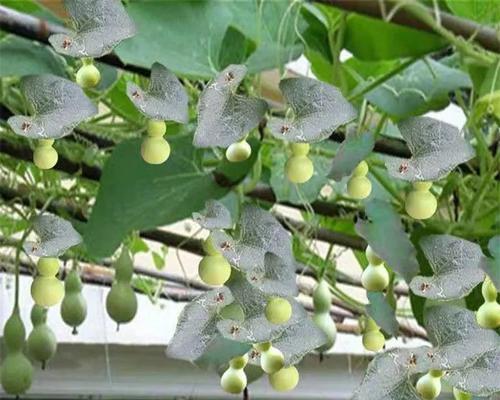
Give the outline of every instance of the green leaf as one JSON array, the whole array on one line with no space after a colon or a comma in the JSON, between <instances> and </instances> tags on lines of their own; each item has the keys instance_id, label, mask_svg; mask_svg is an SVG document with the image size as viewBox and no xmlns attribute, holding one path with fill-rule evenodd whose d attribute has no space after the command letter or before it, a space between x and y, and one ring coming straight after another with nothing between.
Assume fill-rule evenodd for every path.
<instances>
[{"instance_id":1,"label":"green leaf","mask_svg":"<svg viewBox=\"0 0 500 400\"><path fill-rule=\"evenodd\" d=\"M431 110L438 110L446 107L449 103L448 93L458 88L470 88L472 84L468 75L459 70L451 68L431 59L424 61L419 61L413 64L400 73L374 89L365 94L365 98L389 115L394 117L401 118L414 115L419 115ZM361 90L370 83L366 82L355 90Z\"/></svg>"},{"instance_id":2,"label":"green leaf","mask_svg":"<svg viewBox=\"0 0 500 400\"><path fill-rule=\"evenodd\" d=\"M488 275L494 284L497 289L500 289L500 235L497 235L490 239L488 245L488 249L492 258L488 259L487 263L483 264L481 267Z\"/></svg>"},{"instance_id":3,"label":"green leaf","mask_svg":"<svg viewBox=\"0 0 500 400\"><path fill-rule=\"evenodd\" d=\"M165 266L165 259L163 256L156 252L152 252L152 258L156 268L159 270L162 270Z\"/></svg>"},{"instance_id":4,"label":"green leaf","mask_svg":"<svg viewBox=\"0 0 500 400\"><path fill-rule=\"evenodd\" d=\"M248 38L239 30L231 26L229 26L223 38L219 54L218 64L220 68L225 68L231 64L240 64L245 62L248 57L256 48L256 43Z\"/></svg>"},{"instance_id":5,"label":"green leaf","mask_svg":"<svg viewBox=\"0 0 500 400\"><path fill-rule=\"evenodd\" d=\"M476 21L480 23L493 25L498 23L500 20L500 3L496 0L446 0L446 4L455 15Z\"/></svg>"},{"instance_id":6,"label":"green leaf","mask_svg":"<svg viewBox=\"0 0 500 400\"><path fill-rule=\"evenodd\" d=\"M135 37L123 42L115 51L124 62L149 68L153 62L160 62L179 75L202 78L212 78L217 71L223 70L224 64L234 57L240 57L243 53L235 54L235 46L244 46L245 52L253 50L251 43L255 43L255 50L246 61L249 71L253 73L263 70L279 67L288 61L299 56L302 49L294 29L295 16L299 7L294 7L293 11L281 22L290 3L283 1L264 2L246 1L228 2L224 0L198 1L172 0L174 1L131 1L127 7L127 11L136 24L138 33ZM227 47L228 40L239 36L236 42ZM245 36L245 42L241 36Z\"/></svg>"},{"instance_id":7,"label":"green leaf","mask_svg":"<svg viewBox=\"0 0 500 400\"><path fill-rule=\"evenodd\" d=\"M142 252L147 252L149 251L149 247L145 241L139 236L135 234L132 239L127 245L132 254L136 254Z\"/></svg>"},{"instance_id":8,"label":"green leaf","mask_svg":"<svg viewBox=\"0 0 500 400\"><path fill-rule=\"evenodd\" d=\"M387 333L393 336L397 336L399 329L399 325L395 315L395 309L389 304L388 300L384 294L380 292L366 292L370 303L366 306L366 310L369 316Z\"/></svg>"},{"instance_id":9,"label":"green leaf","mask_svg":"<svg viewBox=\"0 0 500 400\"><path fill-rule=\"evenodd\" d=\"M27 75L49 73L63 77L67 77L65 60L54 52L50 47L13 35L8 35L0 39L0 48L1 60L0 77L13 76L23 76Z\"/></svg>"},{"instance_id":10,"label":"green leaf","mask_svg":"<svg viewBox=\"0 0 500 400\"><path fill-rule=\"evenodd\" d=\"M61 23L61 20L55 15L47 8L43 6L38 2L34 0L25 0L21 1L17 0L0 0L0 5L25 13L33 15L37 17L48 21L57 23Z\"/></svg>"},{"instance_id":11,"label":"green leaf","mask_svg":"<svg viewBox=\"0 0 500 400\"><path fill-rule=\"evenodd\" d=\"M364 132L358 135L355 128L354 130L348 130L345 140L340 146L333 160L329 174L330 177L339 182L344 176L349 176L359 163L369 155L373 149L375 142L374 135L370 132Z\"/></svg>"},{"instance_id":12,"label":"green leaf","mask_svg":"<svg viewBox=\"0 0 500 400\"><path fill-rule=\"evenodd\" d=\"M421 56L433 52L446 46L447 42L438 36L433 34L391 23L382 20L353 13L347 14L344 42L345 48L358 58L366 60L384 60L405 57ZM339 15L340 11L336 8L325 6L320 7L329 18L333 19Z\"/></svg>"},{"instance_id":13,"label":"green leaf","mask_svg":"<svg viewBox=\"0 0 500 400\"><path fill-rule=\"evenodd\" d=\"M140 156L140 140L125 141L116 147L104 168L101 180L101 185L84 236L84 240L90 254L97 258L108 256L113 253L127 234L133 230L149 229L178 221L203 208L206 200L211 198L216 199L222 197L228 190L217 185L211 176L203 172L192 160L199 156L190 143L190 137L176 137L170 139L172 151L171 157L165 164L153 166L145 163Z\"/></svg>"},{"instance_id":14,"label":"green leaf","mask_svg":"<svg viewBox=\"0 0 500 400\"><path fill-rule=\"evenodd\" d=\"M410 241L405 231L399 215L392 207L390 203L378 199L374 199L366 203L365 211L367 215L367 220L359 220L356 224L356 232L366 240L370 246L387 264L392 269L397 272L408 282L419 272L419 266L416 257L416 251L413 245Z\"/></svg>"},{"instance_id":15,"label":"green leaf","mask_svg":"<svg viewBox=\"0 0 500 400\"><path fill-rule=\"evenodd\" d=\"M314 174L310 180L303 184L294 184L289 181L285 175L285 165L288 157L286 153L274 148L272 160L270 183L274 193L278 202L290 202L294 204L302 204L316 200L322 188L328 181L327 177L330 167L331 160L323 156L312 154L307 155L312 160L314 167Z\"/></svg>"},{"instance_id":16,"label":"green leaf","mask_svg":"<svg viewBox=\"0 0 500 400\"><path fill-rule=\"evenodd\" d=\"M122 75L116 82L108 93L106 97L111 104L113 111L120 116L125 118L131 120L138 122L144 119L142 115L128 97L126 93L127 91L127 83L130 79L130 76L126 75Z\"/></svg>"}]
</instances>

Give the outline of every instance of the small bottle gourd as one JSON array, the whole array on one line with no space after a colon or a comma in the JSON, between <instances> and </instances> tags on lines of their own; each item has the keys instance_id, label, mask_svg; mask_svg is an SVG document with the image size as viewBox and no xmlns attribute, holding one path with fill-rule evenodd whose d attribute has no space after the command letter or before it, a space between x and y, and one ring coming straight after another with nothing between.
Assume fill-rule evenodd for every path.
<instances>
[{"instance_id":1,"label":"small bottle gourd","mask_svg":"<svg viewBox=\"0 0 500 400\"><path fill-rule=\"evenodd\" d=\"M248 355L246 354L242 356L236 357L230 360L228 369L223 373L220 380L220 384L223 390L229 393L236 394L242 393L247 385L247 377L245 373L244 369L248 361Z\"/></svg>"},{"instance_id":2,"label":"small bottle gourd","mask_svg":"<svg viewBox=\"0 0 500 400\"><path fill-rule=\"evenodd\" d=\"M228 161L233 162L241 162L247 160L251 155L252 150L250 145L245 138L240 141L233 143L227 148L225 154Z\"/></svg>"},{"instance_id":3,"label":"small bottle gourd","mask_svg":"<svg viewBox=\"0 0 500 400\"><path fill-rule=\"evenodd\" d=\"M361 200L366 198L370 195L372 188L371 182L366 176L368 172L369 168L367 163L363 160L357 165L347 183L347 192L350 197L357 200Z\"/></svg>"},{"instance_id":4,"label":"small bottle gourd","mask_svg":"<svg viewBox=\"0 0 500 400\"><path fill-rule=\"evenodd\" d=\"M147 124L147 133L142 142L141 149L141 156L146 163L156 165L164 163L169 158L170 152L170 145L164 137L166 130L166 125L164 121L158 120L149 120Z\"/></svg>"},{"instance_id":5,"label":"small bottle gourd","mask_svg":"<svg viewBox=\"0 0 500 400\"><path fill-rule=\"evenodd\" d=\"M310 149L310 145L307 143L292 143L291 148L292 156L287 161L285 165L285 173L289 181L296 184L301 184L310 180L314 172L314 164L308 156Z\"/></svg>"},{"instance_id":6,"label":"small bottle gourd","mask_svg":"<svg viewBox=\"0 0 500 400\"><path fill-rule=\"evenodd\" d=\"M444 372L437 370L430 370L428 373L419 378L416 384L416 389L419 394L423 400L434 400L440 395L441 391L441 378Z\"/></svg>"},{"instance_id":7,"label":"small bottle gourd","mask_svg":"<svg viewBox=\"0 0 500 400\"><path fill-rule=\"evenodd\" d=\"M292 313L292 307L290 303L287 299L280 297L272 297L268 299L264 312L267 320L271 323L278 325L288 322L291 317Z\"/></svg>"},{"instance_id":8,"label":"small bottle gourd","mask_svg":"<svg viewBox=\"0 0 500 400\"><path fill-rule=\"evenodd\" d=\"M101 79L101 75L99 71L95 66L92 59L83 59L83 65L79 69L76 74L76 80L77 84L83 88L87 89L96 87L99 83Z\"/></svg>"},{"instance_id":9,"label":"small bottle gourd","mask_svg":"<svg viewBox=\"0 0 500 400\"><path fill-rule=\"evenodd\" d=\"M479 308L476 313L476 318L478 325L484 328L489 329L495 329L500 327L500 304L497 303L497 291L493 283L489 277L486 277L482 285L482 295L485 301Z\"/></svg>"},{"instance_id":10,"label":"small bottle gourd","mask_svg":"<svg viewBox=\"0 0 500 400\"><path fill-rule=\"evenodd\" d=\"M57 342L55 334L47 324L47 309L39 306L35 304L32 309L31 314L31 320L33 325L33 329L28 337L27 343L28 353L33 360L41 363L42 369L45 369L46 364L55 354L57 350Z\"/></svg>"},{"instance_id":11,"label":"small bottle gourd","mask_svg":"<svg viewBox=\"0 0 500 400\"><path fill-rule=\"evenodd\" d=\"M198 273L201 279L205 284L213 286L221 286L228 280L231 274L231 267L229 263L214 245L210 235L205 241L203 245L206 254L200 261L198 268Z\"/></svg>"},{"instance_id":12,"label":"small bottle gourd","mask_svg":"<svg viewBox=\"0 0 500 400\"><path fill-rule=\"evenodd\" d=\"M437 200L430 190L432 186L432 182L413 182L413 190L408 195L405 202L405 209L408 215L413 218L419 220L424 220L432 217L436 211L437 207Z\"/></svg>"},{"instance_id":13,"label":"small bottle gourd","mask_svg":"<svg viewBox=\"0 0 500 400\"><path fill-rule=\"evenodd\" d=\"M53 168L57 163L58 159L58 155L57 151L53 148L54 140L52 139L41 139L37 141L37 143L33 155L33 161L36 166L41 169L45 170Z\"/></svg>"},{"instance_id":14,"label":"small bottle gourd","mask_svg":"<svg viewBox=\"0 0 500 400\"><path fill-rule=\"evenodd\" d=\"M12 314L5 324L4 328L3 337L6 350L6 354L1 367L0 378L3 389L6 393L15 396L19 396L25 393L31 387L33 375L33 368L28 358L24 355L23 350L26 332L22 321L20 317L19 309L16 305Z\"/></svg>"},{"instance_id":15,"label":"small bottle gourd","mask_svg":"<svg viewBox=\"0 0 500 400\"><path fill-rule=\"evenodd\" d=\"M297 385L299 381L299 372L295 366L291 365L291 366L284 368L273 374L269 375L269 381L274 390L281 392L285 392L293 390Z\"/></svg>"},{"instance_id":16,"label":"small bottle gourd","mask_svg":"<svg viewBox=\"0 0 500 400\"><path fill-rule=\"evenodd\" d=\"M373 319L367 318L365 323L364 332L362 337L362 341L363 345L367 350L377 352L384 348L385 342L385 337L381 332L379 327Z\"/></svg>"},{"instance_id":17,"label":"small bottle gourd","mask_svg":"<svg viewBox=\"0 0 500 400\"><path fill-rule=\"evenodd\" d=\"M108 314L117 324L117 331L119 328L120 324L127 323L131 321L135 317L138 307L136 295L131 285L131 281L133 273L133 263L129 251L125 248L123 248L121 254L114 264L115 272L115 279L109 292L106 299L106 309Z\"/></svg>"},{"instance_id":18,"label":"small bottle gourd","mask_svg":"<svg viewBox=\"0 0 500 400\"><path fill-rule=\"evenodd\" d=\"M87 314L87 305L84 297L82 294L82 289L83 287L80 276L77 270L75 269L70 271L65 280L65 296L63 299L61 306L61 316L64 322L69 326L73 328L72 333L76 334L78 333L77 328L85 321Z\"/></svg>"},{"instance_id":19,"label":"small bottle gourd","mask_svg":"<svg viewBox=\"0 0 500 400\"><path fill-rule=\"evenodd\" d=\"M328 283L323 279L321 279L313 292L313 301L314 309L313 320L316 325L324 332L327 337L328 342L316 350L321 353L328 351L331 347L332 348L335 342L337 334L336 326L330 314L332 295L328 286Z\"/></svg>"},{"instance_id":20,"label":"small bottle gourd","mask_svg":"<svg viewBox=\"0 0 500 400\"><path fill-rule=\"evenodd\" d=\"M389 283L389 274L386 268L382 259L378 255L374 253L370 246L367 246L365 253L369 263L362 273L361 280L362 286L368 291L382 291L386 289Z\"/></svg>"},{"instance_id":21,"label":"small bottle gourd","mask_svg":"<svg viewBox=\"0 0 500 400\"><path fill-rule=\"evenodd\" d=\"M260 354L260 364L263 371L268 374L272 374L278 371L284 367L284 356L282 352L278 349L272 346L271 342L263 342L265 343L255 344L254 347Z\"/></svg>"},{"instance_id":22,"label":"small bottle gourd","mask_svg":"<svg viewBox=\"0 0 500 400\"><path fill-rule=\"evenodd\" d=\"M56 276L59 270L59 262L57 258L49 257L42 257L38 260L37 267L38 275L35 277L31 286L31 295L36 304L42 307L50 307L59 303L62 299L64 295L64 285Z\"/></svg>"}]
</instances>

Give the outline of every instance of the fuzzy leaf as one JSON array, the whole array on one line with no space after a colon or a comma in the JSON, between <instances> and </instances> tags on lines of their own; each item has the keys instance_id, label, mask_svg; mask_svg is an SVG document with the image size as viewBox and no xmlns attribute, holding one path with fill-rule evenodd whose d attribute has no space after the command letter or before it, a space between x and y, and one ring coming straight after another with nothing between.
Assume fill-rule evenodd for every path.
<instances>
[{"instance_id":1,"label":"fuzzy leaf","mask_svg":"<svg viewBox=\"0 0 500 400\"><path fill-rule=\"evenodd\" d=\"M358 164L370 154L374 147L375 142L373 134L370 132L366 132L358 135L355 129L349 129L347 132L346 138L340 146L333 160L329 176L336 181L340 181L344 177L349 176Z\"/></svg>"},{"instance_id":2,"label":"fuzzy leaf","mask_svg":"<svg viewBox=\"0 0 500 400\"><path fill-rule=\"evenodd\" d=\"M420 348L409 349L397 348L377 354L374 359L370 362L362 382L359 388L354 395L353 400L422 400L419 396L410 381L411 376L417 373L427 371L418 362L429 348L427 347L418 347Z\"/></svg>"},{"instance_id":3,"label":"fuzzy leaf","mask_svg":"<svg viewBox=\"0 0 500 400\"><path fill-rule=\"evenodd\" d=\"M44 214L36 217L33 222L33 229L39 238L39 242L25 242L23 247L26 252L31 255L41 257L57 257L62 255L71 247L78 245L82 240L81 236L73 227L71 223L57 216L49 214Z\"/></svg>"},{"instance_id":4,"label":"fuzzy leaf","mask_svg":"<svg viewBox=\"0 0 500 400\"><path fill-rule=\"evenodd\" d=\"M199 213L197 212L193 213L193 218L202 228L209 229L228 229L232 227L232 220L230 211L219 201L211 199L206 201L205 208L203 211Z\"/></svg>"},{"instance_id":5,"label":"fuzzy leaf","mask_svg":"<svg viewBox=\"0 0 500 400\"><path fill-rule=\"evenodd\" d=\"M260 123L267 109L267 105L264 100L242 96L235 93L247 72L247 68L242 65L230 65L225 69L205 88L200 97L198 105L198 125L194 137L194 145L198 147L225 147L240 140Z\"/></svg>"},{"instance_id":6,"label":"fuzzy leaf","mask_svg":"<svg viewBox=\"0 0 500 400\"><path fill-rule=\"evenodd\" d=\"M65 0L64 3L73 23L74 30L67 33L60 33L54 34L49 37L49 41L56 51L64 55L80 58L85 57L97 58L111 52L115 46L119 44L122 40L129 38L135 35L136 31L134 24L125 11L120 1L112 0Z\"/></svg>"},{"instance_id":7,"label":"fuzzy leaf","mask_svg":"<svg viewBox=\"0 0 500 400\"><path fill-rule=\"evenodd\" d=\"M293 142L311 142L320 141L329 137L336 128L349 122L357 117L357 111L343 96L338 89L326 83L310 78L302 77L285 79L280 82L280 88L288 104L293 111L292 115L284 119L275 118L270 120L269 127L273 136Z\"/></svg>"},{"instance_id":8,"label":"fuzzy leaf","mask_svg":"<svg viewBox=\"0 0 500 400\"><path fill-rule=\"evenodd\" d=\"M425 346L409 349L396 348L376 355L369 365L360 387L352 400L420 400L412 384L412 376L421 373L425 373L431 369L448 371L443 378L451 384L474 394L490 394L498 390L498 378L494 379L498 371L498 349L500 345L500 338L495 331L480 328L476 323L474 313L468 310L453 306L444 305L427 309L426 320L426 328L434 348Z\"/></svg>"},{"instance_id":9,"label":"fuzzy leaf","mask_svg":"<svg viewBox=\"0 0 500 400\"><path fill-rule=\"evenodd\" d=\"M185 89L175 75L160 63L154 63L151 69L151 75L147 92L131 81L127 82L127 95L137 108L139 110L149 118L157 120L175 121L181 123L186 123L188 120L188 98Z\"/></svg>"},{"instance_id":10,"label":"fuzzy leaf","mask_svg":"<svg viewBox=\"0 0 500 400\"><path fill-rule=\"evenodd\" d=\"M57 139L70 134L79 123L97 113L97 108L85 95L82 89L76 84L66 79L48 74L26 76L21 79L20 88L33 112L33 116L13 116L8 119L8 123L16 134L33 139Z\"/></svg>"},{"instance_id":11,"label":"fuzzy leaf","mask_svg":"<svg viewBox=\"0 0 500 400\"><path fill-rule=\"evenodd\" d=\"M500 370L500 346L486 352L465 367L448 372L443 378L449 385L477 396L488 396L500 392L500 381L498 378L498 373Z\"/></svg>"},{"instance_id":12,"label":"fuzzy leaf","mask_svg":"<svg viewBox=\"0 0 500 400\"><path fill-rule=\"evenodd\" d=\"M392 158L387 160L386 164L389 174L399 179L410 181L433 181L443 178L458 165L467 161L474 157L474 149L464 138L457 128L444 122L428 117L415 117L406 120L397 125L412 154L411 159Z\"/></svg>"},{"instance_id":13,"label":"fuzzy leaf","mask_svg":"<svg viewBox=\"0 0 500 400\"><path fill-rule=\"evenodd\" d=\"M393 336L398 336L399 325L395 315L395 310L391 307L383 293L379 292L366 292L370 303L366 306L366 310L369 316L387 333Z\"/></svg>"},{"instance_id":14,"label":"fuzzy leaf","mask_svg":"<svg viewBox=\"0 0 500 400\"><path fill-rule=\"evenodd\" d=\"M488 329L484 329L478 326L474 312L456 306L445 305L432 307L426 310L425 319L425 327L427 331L429 339L434 346L430 356L432 368L436 369L451 370L465 367L485 353L497 348L500 346L500 337L494 330Z\"/></svg>"},{"instance_id":15,"label":"fuzzy leaf","mask_svg":"<svg viewBox=\"0 0 500 400\"><path fill-rule=\"evenodd\" d=\"M486 263L486 258L482 255L481 248L477 244L449 235L432 235L423 238L419 243L434 273L434 276L417 276L410 282L410 288L416 295L432 299L444 299L448 300L462 298L471 292L478 284L484 280L484 273L480 267Z\"/></svg>"},{"instance_id":16,"label":"fuzzy leaf","mask_svg":"<svg viewBox=\"0 0 500 400\"><path fill-rule=\"evenodd\" d=\"M295 364L307 353L324 344L327 339L323 332L314 324L303 307L291 297L286 297L292 306L292 315L289 321L281 325L276 325L269 322L263 313L267 302L268 296L255 285L253 281L242 273L233 272L230 280L227 284L233 294L235 300L244 310L245 317L244 321L222 320L217 324L218 329L225 338L239 342L250 343L273 341L273 345L283 352L286 364ZM302 334L306 331L308 332L307 337Z\"/></svg>"},{"instance_id":17,"label":"fuzzy leaf","mask_svg":"<svg viewBox=\"0 0 500 400\"><path fill-rule=\"evenodd\" d=\"M398 273L408 282L419 272L419 265L416 258L416 251L413 245L410 241L401 222L400 216L394 210L390 204L382 200L375 199L366 203L365 211L368 219L364 220L360 219L356 224L356 232L365 239L373 249L381 258L385 260L388 266Z\"/></svg>"},{"instance_id":18,"label":"fuzzy leaf","mask_svg":"<svg viewBox=\"0 0 500 400\"><path fill-rule=\"evenodd\" d=\"M217 349L225 348L225 359L217 360L213 359L211 363L217 365L230 359L233 356L241 354L241 346L235 344L231 351L227 352L228 348L224 347L231 344L226 340L223 340L217 332L216 324L219 319L218 312L224 307L233 302L233 296L227 287L221 287L207 292L201 295L185 306L178 320L176 331L166 351L167 356L192 362L196 362L201 359L201 364L208 363L207 358L207 353L218 354L212 350Z\"/></svg>"},{"instance_id":19,"label":"fuzzy leaf","mask_svg":"<svg viewBox=\"0 0 500 400\"><path fill-rule=\"evenodd\" d=\"M220 249L223 256L236 268L247 274L253 285L270 294L295 296L297 292L295 281L295 272L298 266L293 256L290 235L270 213L252 205L248 205L243 209L239 224L239 232L236 238L231 237L223 232L213 232L213 242Z\"/></svg>"}]
</instances>

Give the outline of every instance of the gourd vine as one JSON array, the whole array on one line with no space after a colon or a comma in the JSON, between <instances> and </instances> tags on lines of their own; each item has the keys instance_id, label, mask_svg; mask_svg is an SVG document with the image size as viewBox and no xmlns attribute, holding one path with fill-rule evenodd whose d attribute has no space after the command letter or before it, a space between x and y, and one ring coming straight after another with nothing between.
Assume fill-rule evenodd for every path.
<instances>
[{"instance_id":1,"label":"gourd vine","mask_svg":"<svg viewBox=\"0 0 500 400\"><path fill-rule=\"evenodd\" d=\"M343 350L343 335L357 335L359 351L371 361L352 395L353 400L431 400L446 396L459 400L498 395L500 362L500 246L499 215L500 62L495 24L500 11L496 4L433 2L433 8L407 1L379 2L292 1L198 2L162 2L63 0L64 14L53 14L37 3L0 5L2 67L0 73L0 275L15 274L14 292L6 290L9 310L2 332L5 351L0 372L2 391L15 397L31 395L32 381L45 378L33 365L53 369L66 350L53 318L61 319L74 341L83 338L97 317L91 289L100 285L106 322L116 323L115 337L124 338L131 328L146 336L144 302L150 301L156 312L167 302L184 302L180 315L162 313L176 322L167 345L165 363L175 360L211 373L218 390L247 399L263 377L275 392L312 390L309 357L322 361ZM290 71L298 58L310 68L307 75ZM21 281L28 282L29 294L23 297ZM33 328L26 333L28 309ZM113 366L107 358L107 373L110 378ZM326 368L329 364L321 361L312 368ZM442 112L450 109L458 123ZM191 254L188 265L181 251Z\"/></svg>"}]
</instances>

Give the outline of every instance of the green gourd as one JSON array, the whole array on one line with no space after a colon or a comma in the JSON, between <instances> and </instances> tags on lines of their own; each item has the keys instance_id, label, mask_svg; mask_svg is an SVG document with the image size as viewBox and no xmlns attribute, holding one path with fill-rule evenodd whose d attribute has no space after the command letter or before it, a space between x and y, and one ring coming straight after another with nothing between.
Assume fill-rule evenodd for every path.
<instances>
[{"instance_id":1,"label":"green gourd","mask_svg":"<svg viewBox=\"0 0 500 400\"><path fill-rule=\"evenodd\" d=\"M57 348L57 341L54 333L47 324L47 309L39 306L35 304L32 309L31 314L31 320L33 325L33 329L28 338L27 343L28 352L32 359L41 363L42 365L42 369L45 369L46 363L55 355Z\"/></svg>"},{"instance_id":2,"label":"green gourd","mask_svg":"<svg viewBox=\"0 0 500 400\"><path fill-rule=\"evenodd\" d=\"M364 270L361 277L361 282L363 287L368 291L382 291L386 289L389 283L390 277L388 272L381 258L373 252L369 245L366 250L366 255L369 262L368 266Z\"/></svg>"},{"instance_id":3,"label":"green gourd","mask_svg":"<svg viewBox=\"0 0 500 400\"><path fill-rule=\"evenodd\" d=\"M254 345L255 349L260 352L260 361L261 367L266 374L272 374L278 371L284 367L284 356L282 352L278 349L272 346L271 342L265 342L258 344Z\"/></svg>"},{"instance_id":4,"label":"green gourd","mask_svg":"<svg viewBox=\"0 0 500 400\"><path fill-rule=\"evenodd\" d=\"M108 314L117 324L117 331L120 324L130 322L136 315L138 305L136 295L131 285L131 281L133 273L133 263L130 255L127 249L124 248L116 262L114 263L115 273L115 279L109 292L106 299L106 307Z\"/></svg>"},{"instance_id":5,"label":"green gourd","mask_svg":"<svg viewBox=\"0 0 500 400\"><path fill-rule=\"evenodd\" d=\"M61 317L66 324L73 328L72 334L78 334L77 327L83 323L87 315L87 305L84 297L82 294L82 290L83 286L78 272L74 268L67 276L65 282L65 295L61 307Z\"/></svg>"},{"instance_id":6,"label":"green gourd","mask_svg":"<svg viewBox=\"0 0 500 400\"><path fill-rule=\"evenodd\" d=\"M324 279L321 279L313 292L313 299L314 309L313 320L318 327L324 332L328 340L325 344L316 350L322 353L330 349L334 344L336 339L337 331L335 323L331 317L330 312L332 297L328 284Z\"/></svg>"},{"instance_id":7,"label":"green gourd","mask_svg":"<svg viewBox=\"0 0 500 400\"><path fill-rule=\"evenodd\" d=\"M385 339L384 335L380 332L380 328L373 319L369 318L366 322L364 329L364 333L362 339L363 346L368 350L376 352L381 350L385 344Z\"/></svg>"},{"instance_id":8,"label":"green gourd","mask_svg":"<svg viewBox=\"0 0 500 400\"><path fill-rule=\"evenodd\" d=\"M229 363L229 367L223 374L221 377L220 384L223 390L229 393L236 394L240 393L244 390L247 385L247 378L244 369L248 361L248 355L245 355L233 358Z\"/></svg>"},{"instance_id":9,"label":"green gourd","mask_svg":"<svg viewBox=\"0 0 500 400\"><path fill-rule=\"evenodd\" d=\"M372 186L370 180L366 176L369 169L368 165L365 161L361 161L354 170L350 178L347 183L347 191L348 195L354 199L361 200L366 198L371 194Z\"/></svg>"},{"instance_id":10,"label":"green gourd","mask_svg":"<svg viewBox=\"0 0 500 400\"><path fill-rule=\"evenodd\" d=\"M59 262L57 258L49 257L43 257L38 260L37 267L38 275L35 277L31 286L31 294L33 299L36 304L42 307L50 307L59 303L62 299L64 295L64 285L56 276L59 270Z\"/></svg>"},{"instance_id":11,"label":"green gourd","mask_svg":"<svg viewBox=\"0 0 500 400\"><path fill-rule=\"evenodd\" d=\"M419 394L423 400L434 400L440 395L441 391L441 378L443 374L442 371L436 370L430 370L428 373L420 377L416 384L416 389Z\"/></svg>"},{"instance_id":12,"label":"green gourd","mask_svg":"<svg viewBox=\"0 0 500 400\"><path fill-rule=\"evenodd\" d=\"M0 373L1 384L5 392L11 395L18 396L24 394L31 386L33 374L33 368L30 362L23 352L23 348L26 334L24 326L20 316L18 307L16 305L11 316L7 321L4 328L4 340L6 351L6 355L4 359Z\"/></svg>"},{"instance_id":13,"label":"green gourd","mask_svg":"<svg viewBox=\"0 0 500 400\"><path fill-rule=\"evenodd\" d=\"M408 215L415 219L422 220L427 219L433 216L437 209L437 199L430 191L432 184L431 182L413 182L413 190L408 195L405 201L405 209Z\"/></svg>"},{"instance_id":14,"label":"green gourd","mask_svg":"<svg viewBox=\"0 0 500 400\"><path fill-rule=\"evenodd\" d=\"M496 301L497 295L497 291L492 281L488 276L482 284L482 294L485 301L479 308L476 314L476 318L478 325L486 329L495 329L500 327L500 305Z\"/></svg>"}]
</instances>

